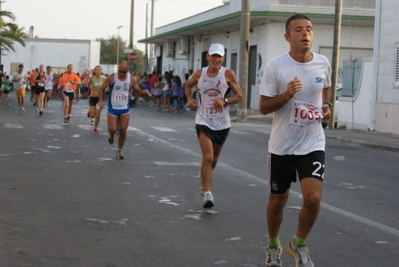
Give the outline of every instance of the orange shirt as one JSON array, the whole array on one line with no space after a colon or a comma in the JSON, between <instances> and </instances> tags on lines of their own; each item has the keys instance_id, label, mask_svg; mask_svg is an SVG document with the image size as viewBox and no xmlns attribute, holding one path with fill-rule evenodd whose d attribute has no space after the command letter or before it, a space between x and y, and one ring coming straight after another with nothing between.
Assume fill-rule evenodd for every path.
<instances>
[{"instance_id":1,"label":"orange shirt","mask_svg":"<svg viewBox=\"0 0 399 267\"><path fill-rule=\"evenodd\" d=\"M35 86L36 85L36 81L35 83L34 79L36 75L36 71L32 71L29 75L28 77L30 80L30 84L31 86Z\"/></svg>"},{"instance_id":2,"label":"orange shirt","mask_svg":"<svg viewBox=\"0 0 399 267\"><path fill-rule=\"evenodd\" d=\"M70 81L76 82L80 83L81 82L80 78L76 74L72 73L73 74L65 73L60 77L59 81L62 87L63 91L68 92L73 92L77 89L77 85L75 84L71 84Z\"/></svg>"}]
</instances>

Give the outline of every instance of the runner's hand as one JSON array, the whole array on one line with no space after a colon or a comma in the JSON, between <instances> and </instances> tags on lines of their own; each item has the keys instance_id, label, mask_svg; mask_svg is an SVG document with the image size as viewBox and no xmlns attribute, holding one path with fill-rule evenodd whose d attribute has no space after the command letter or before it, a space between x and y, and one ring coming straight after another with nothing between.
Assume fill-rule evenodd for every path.
<instances>
[{"instance_id":1,"label":"runner's hand","mask_svg":"<svg viewBox=\"0 0 399 267\"><path fill-rule=\"evenodd\" d=\"M187 104L190 109L194 109L197 108L197 101L193 99L189 99L188 101L187 99Z\"/></svg>"},{"instance_id":2,"label":"runner's hand","mask_svg":"<svg viewBox=\"0 0 399 267\"><path fill-rule=\"evenodd\" d=\"M296 77L294 79L290 81L287 85L287 92L290 96L292 98L296 93L301 91L303 87L303 85L301 81Z\"/></svg>"}]
</instances>

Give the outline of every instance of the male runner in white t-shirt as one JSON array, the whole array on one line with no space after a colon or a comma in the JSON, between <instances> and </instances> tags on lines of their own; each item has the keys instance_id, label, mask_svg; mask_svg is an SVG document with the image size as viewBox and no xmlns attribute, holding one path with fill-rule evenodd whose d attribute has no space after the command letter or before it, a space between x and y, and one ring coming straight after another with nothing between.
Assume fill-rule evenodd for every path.
<instances>
[{"instance_id":1,"label":"male runner in white t-shirt","mask_svg":"<svg viewBox=\"0 0 399 267\"><path fill-rule=\"evenodd\" d=\"M201 183L200 188L200 192L204 197L204 208L212 208L214 205L214 200L211 191L211 185L213 176L212 171L216 166L218 158L229 132L230 126L229 105L237 103L242 100L242 93L236 77L233 71L222 67L225 52L222 44L212 44L209 49L206 57L208 61L208 67L196 70L186 84L186 93L188 107L192 109L197 108L195 121L197 134L202 153L202 161L200 173ZM192 98L193 94L193 89L197 84L200 96L198 102ZM234 95L226 97L229 86L234 93Z\"/></svg>"},{"instance_id":2,"label":"male runner in white t-shirt","mask_svg":"<svg viewBox=\"0 0 399 267\"><path fill-rule=\"evenodd\" d=\"M274 112L273 124L269 142L268 171L270 190L269 201L267 209L267 219L269 239L265 266L282 267L280 258L282 251L279 239L279 231L283 216L283 209L288 199L291 183L299 179L303 196L303 205L299 214L299 222L296 235L292 238L287 247L288 254L296 259L296 267L313 267L306 244L306 239L318 215L321 198L322 184L324 177L325 136L320 122L330 118L331 77L331 68L326 57L310 51L313 39L313 28L310 20L305 14L297 14L287 19L285 38L290 45L290 51L274 58L268 63L260 84L259 90L261 95L260 110L263 115Z\"/></svg>"}]
</instances>

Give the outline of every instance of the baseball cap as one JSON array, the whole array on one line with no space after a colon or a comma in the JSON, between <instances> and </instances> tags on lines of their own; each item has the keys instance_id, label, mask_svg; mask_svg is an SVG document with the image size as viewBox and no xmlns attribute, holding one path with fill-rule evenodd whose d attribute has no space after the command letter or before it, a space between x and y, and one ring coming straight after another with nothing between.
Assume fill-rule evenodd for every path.
<instances>
[{"instance_id":1,"label":"baseball cap","mask_svg":"<svg viewBox=\"0 0 399 267\"><path fill-rule=\"evenodd\" d=\"M215 43L211 45L208 51L208 54L211 55L217 54L221 56L224 56L225 55L224 46L220 44L216 43Z\"/></svg>"}]
</instances>

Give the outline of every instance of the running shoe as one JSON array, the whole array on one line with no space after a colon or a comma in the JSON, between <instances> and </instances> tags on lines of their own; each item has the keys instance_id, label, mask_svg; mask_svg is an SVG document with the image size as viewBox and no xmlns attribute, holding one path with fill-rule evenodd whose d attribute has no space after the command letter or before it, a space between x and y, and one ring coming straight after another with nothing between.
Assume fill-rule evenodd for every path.
<instances>
[{"instance_id":1,"label":"running shoe","mask_svg":"<svg viewBox=\"0 0 399 267\"><path fill-rule=\"evenodd\" d=\"M116 153L116 159L123 160L124 158L123 153L122 155L122 150L117 150Z\"/></svg>"},{"instance_id":2,"label":"running shoe","mask_svg":"<svg viewBox=\"0 0 399 267\"><path fill-rule=\"evenodd\" d=\"M67 116L67 123L70 123L70 116Z\"/></svg>"},{"instance_id":3,"label":"running shoe","mask_svg":"<svg viewBox=\"0 0 399 267\"><path fill-rule=\"evenodd\" d=\"M295 247L294 242L295 236L294 236L289 243L286 248L288 253L291 257L295 259L296 265L296 267L314 267L314 265L310 258L309 253L309 252L306 245L305 246L301 246Z\"/></svg>"},{"instance_id":4,"label":"running shoe","mask_svg":"<svg viewBox=\"0 0 399 267\"><path fill-rule=\"evenodd\" d=\"M21 108L20 109L19 114L22 114L23 112Z\"/></svg>"},{"instance_id":5,"label":"running shoe","mask_svg":"<svg viewBox=\"0 0 399 267\"><path fill-rule=\"evenodd\" d=\"M44 111L40 111L39 114L39 116L42 116L43 112Z\"/></svg>"},{"instance_id":6,"label":"running shoe","mask_svg":"<svg viewBox=\"0 0 399 267\"><path fill-rule=\"evenodd\" d=\"M68 123L68 121L67 117L64 117L64 123Z\"/></svg>"},{"instance_id":7,"label":"running shoe","mask_svg":"<svg viewBox=\"0 0 399 267\"><path fill-rule=\"evenodd\" d=\"M21 108L22 112L26 112L25 111L24 107Z\"/></svg>"},{"instance_id":8,"label":"running shoe","mask_svg":"<svg viewBox=\"0 0 399 267\"><path fill-rule=\"evenodd\" d=\"M281 260L281 258L280 260L283 251L281 247L277 247L269 246L267 247L266 258L265 267L282 267Z\"/></svg>"},{"instance_id":9,"label":"running shoe","mask_svg":"<svg viewBox=\"0 0 399 267\"><path fill-rule=\"evenodd\" d=\"M91 120L91 125L94 125L94 119Z\"/></svg>"},{"instance_id":10,"label":"running shoe","mask_svg":"<svg viewBox=\"0 0 399 267\"><path fill-rule=\"evenodd\" d=\"M114 142L114 134L112 134L108 133L108 140L109 144L113 144Z\"/></svg>"},{"instance_id":11,"label":"running shoe","mask_svg":"<svg viewBox=\"0 0 399 267\"><path fill-rule=\"evenodd\" d=\"M199 187L199 191L202 196L204 196L204 191L202 181L201 175L201 171L199 171L199 175L201 182Z\"/></svg>"},{"instance_id":12,"label":"running shoe","mask_svg":"<svg viewBox=\"0 0 399 267\"><path fill-rule=\"evenodd\" d=\"M97 128L93 129L94 134L95 133L98 133L99 132Z\"/></svg>"},{"instance_id":13,"label":"running shoe","mask_svg":"<svg viewBox=\"0 0 399 267\"><path fill-rule=\"evenodd\" d=\"M204 203L203 207L207 209L209 209L213 207L214 205L214 200L211 192L206 192L204 196Z\"/></svg>"}]
</instances>

